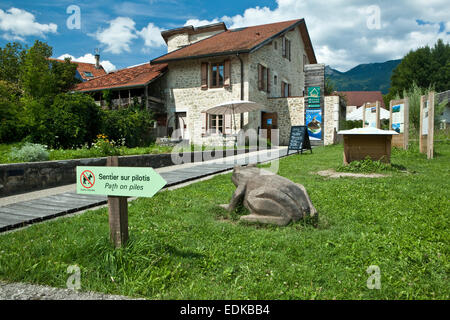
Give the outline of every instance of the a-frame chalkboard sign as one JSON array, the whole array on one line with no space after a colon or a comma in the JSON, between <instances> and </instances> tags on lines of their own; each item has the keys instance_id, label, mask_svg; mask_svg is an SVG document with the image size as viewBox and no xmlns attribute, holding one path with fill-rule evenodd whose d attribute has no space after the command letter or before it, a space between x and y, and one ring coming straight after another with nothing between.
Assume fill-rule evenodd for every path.
<instances>
[{"instance_id":1,"label":"a-frame chalkboard sign","mask_svg":"<svg viewBox=\"0 0 450 320\"><path fill-rule=\"evenodd\" d=\"M306 126L292 126L291 129L288 150L288 154L290 150L293 150L300 151L301 154L304 150L311 150L312 154L312 150L309 137L308 131Z\"/></svg>"}]
</instances>

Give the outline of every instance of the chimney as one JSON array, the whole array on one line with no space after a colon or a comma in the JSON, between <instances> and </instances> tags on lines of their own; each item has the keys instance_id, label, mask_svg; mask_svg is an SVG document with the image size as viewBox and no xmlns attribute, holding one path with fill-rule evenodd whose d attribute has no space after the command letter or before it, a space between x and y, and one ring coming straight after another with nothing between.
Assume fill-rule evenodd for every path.
<instances>
[{"instance_id":1,"label":"chimney","mask_svg":"<svg viewBox=\"0 0 450 320\"><path fill-rule=\"evenodd\" d=\"M94 51L96 51L95 56L96 64L95 62L95 67L96 69L100 69L100 57L99 50L98 48Z\"/></svg>"}]
</instances>

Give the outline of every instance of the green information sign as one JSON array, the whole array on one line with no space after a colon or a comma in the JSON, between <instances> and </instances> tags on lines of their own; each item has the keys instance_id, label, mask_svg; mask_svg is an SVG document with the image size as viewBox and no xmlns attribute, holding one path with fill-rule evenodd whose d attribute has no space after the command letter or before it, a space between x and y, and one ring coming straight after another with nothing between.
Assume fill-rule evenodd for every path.
<instances>
[{"instance_id":1,"label":"green information sign","mask_svg":"<svg viewBox=\"0 0 450 320\"><path fill-rule=\"evenodd\" d=\"M308 87L308 97L320 97L320 87Z\"/></svg>"},{"instance_id":2,"label":"green information sign","mask_svg":"<svg viewBox=\"0 0 450 320\"><path fill-rule=\"evenodd\" d=\"M76 170L77 180L77 193L83 194L117 196L136 197L151 197L164 187L167 183L154 169L147 167L97 167L99 166L83 167L77 166Z\"/></svg>"}]
</instances>

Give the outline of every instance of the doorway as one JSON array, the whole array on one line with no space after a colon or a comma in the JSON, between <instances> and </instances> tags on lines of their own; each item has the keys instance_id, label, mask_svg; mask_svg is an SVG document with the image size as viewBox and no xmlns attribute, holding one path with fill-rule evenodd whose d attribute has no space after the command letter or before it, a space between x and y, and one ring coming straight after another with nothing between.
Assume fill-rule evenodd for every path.
<instances>
[{"instance_id":1,"label":"doorway","mask_svg":"<svg viewBox=\"0 0 450 320\"><path fill-rule=\"evenodd\" d=\"M278 129L277 119L278 117L276 112L272 113L266 112L262 112L261 117L261 129L265 129L267 133L267 138L271 143L273 138L277 138L274 136L271 135L273 134L277 134L278 132L279 131L274 129Z\"/></svg>"},{"instance_id":2,"label":"doorway","mask_svg":"<svg viewBox=\"0 0 450 320\"><path fill-rule=\"evenodd\" d=\"M181 136L179 137L184 140L188 140L189 139L189 135L187 127L187 116L186 112L176 112L175 115L175 129L180 129Z\"/></svg>"}]
</instances>

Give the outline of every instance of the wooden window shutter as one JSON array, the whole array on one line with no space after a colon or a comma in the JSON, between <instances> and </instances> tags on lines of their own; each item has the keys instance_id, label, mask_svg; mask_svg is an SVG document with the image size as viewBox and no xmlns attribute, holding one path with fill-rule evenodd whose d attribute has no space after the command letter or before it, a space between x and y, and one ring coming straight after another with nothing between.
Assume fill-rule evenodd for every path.
<instances>
[{"instance_id":1,"label":"wooden window shutter","mask_svg":"<svg viewBox=\"0 0 450 320\"><path fill-rule=\"evenodd\" d=\"M292 41L288 40L288 58L290 62L291 60L291 42Z\"/></svg>"},{"instance_id":2,"label":"wooden window shutter","mask_svg":"<svg viewBox=\"0 0 450 320\"><path fill-rule=\"evenodd\" d=\"M258 64L258 89L261 90L263 89L263 82L262 65L260 64Z\"/></svg>"},{"instance_id":3,"label":"wooden window shutter","mask_svg":"<svg viewBox=\"0 0 450 320\"><path fill-rule=\"evenodd\" d=\"M231 60L226 60L224 63L224 87L230 87L231 83Z\"/></svg>"},{"instance_id":4,"label":"wooden window shutter","mask_svg":"<svg viewBox=\"0 0 450 320\"><path fill-rule=\"evenodd\" d=\"M230 114L225 114L224 117L224 133L227 134L231 134L232 132L232 115Z\"/></svg>"},{"instance_id":5,"label":"wooden window shutter","mask_svg":"<svg viewBox=\"0 0 450 320\"><path fill-rule=\"evenodd\" d=\"M202 90L206 90L208 87L208 63L204 62L201 65L201 88Z\"/></svg>"},{"instance_id":6,"label":"wooden window shutter","mask_svg":"<svg viewBox=\"0 0 450 320\"><path fill-rule=\"evenodd\" d=\"M281 97L285 97L285 83L283 80L281 83Z\"/></svg>"},{"instance_id":7,"label":"wooden window shutter","mask_svg":"<svg viewBox=\"0 0 450 320\"><path fill-rule=\"evenodd\" d=\"M202 128L202 136L206 135L207 133L207 113L205 112L201 112Z\"/></svg>"},{"instance_id":8,"label":"wooden window shutter","mask_svg":"<svg viewBox=\"0 0 450 320\"><path fill-rule=\"evenodd\" d=\"M270 93L270 71L269 71L270 69L268 68L266 69L267 73L267 93Z\"/></svg>"},{"instance_id":9,"label":"wooden window shutter","mask_svg":"<svg viewBox=\"0 0 450 320\"><path fill-rule=\"evenodd\" d=\"M291 84L287 84L288 86L288 97L292 96L291 95Z\"/></svg>"},{"instance_id":10,"label":"wooden window shutter","mask_svg":"<svg viewBox=\"0 0 450 320\"><path fill-rule=\"evenodd\" d=\"M282 39L282 57L286 57L286 39L284 36Z\"/></svg>"}]
</instances>

